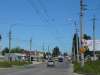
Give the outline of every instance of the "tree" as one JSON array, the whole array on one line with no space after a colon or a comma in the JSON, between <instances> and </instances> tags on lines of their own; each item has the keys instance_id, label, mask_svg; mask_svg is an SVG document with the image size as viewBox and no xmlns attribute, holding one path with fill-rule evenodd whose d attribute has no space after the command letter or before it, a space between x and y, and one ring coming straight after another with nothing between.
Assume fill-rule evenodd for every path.
<instances>
[{"instance_id":1,"label":"tree","mask_svg":"<svg viewBox=\"0 0 100 75\"><path fill-rule=\"evenodd\" d=\"M90 36L86 34L84 34L83 37L85 40L91 40L91 36Z\"/></svg>"},{"instance_id":2,"label":"tree","mask_svg":"<svg viewBox=\"0 0 100 75\"><path fill-rule=\"evenodd\" d=\"M44 51L43 55L43 58L46 59L46 53Z\"/></svg>"},{"instance_id":3,"label":"tree","mask_svg":"<svg viewBox=\"0 0 100 75\"><path fill-rule=\"evenodd\" d=\"M84 46L84 47L86 50L84 54L84 57L86 57L86 56L91 54L89 50L88 46ZM91 36L90 36L86 34L84 34L83 38L86 40L91 40Z\"/></svg>"},{"instance_id":4,"label":"tree","mask_svg":"<svg viewBox=\"0 0 100 75\"><path fill-rule=\"evenodd\" d=\"M6 55L4 54L9 53L9 50L6 46L6 48L2 50L2 55Z\"/></svg>"},{"instance_id":5,"label":"tree","mask_svg":"<svg viewBox=\"0 0 100 75\"><path fill-rule=\"evenodd\" d=\"M22 53L24 50L19 47L15 47L17 48L12 48L10 52L11 53Z\"/></svg>"},{"instance_id":6,"label":"tree","mask_svg":"<svg viewBox=\"0 0 100 75\"><path fill-rule=\"evenodd\" d=\"M68 56L68 54L69 53L65 52L64 51L63 56Z\"/></svg>"},{"instance_id":7,"label":"tree","mask_svg":"<svg viewBox=\"0 0 100 75\"><path fill-rule=\"evenodd\" d=\"M1 33L0 35L0 41L2 38Z\"/></svg>"},{"instance_id":8,"label":"tree","mask_svg":"<svg viewBox=\"0 0 100 75\"><path fill-rule=\"evenodd\" d=\"M79 50L79 38L78 34L75 33L73 38L72 47L72 58L77 58L76 57L77 53L77 44L78 46L78 52ZM78 45L77 43L78 41ZM75 57L74 56L75 54ZM76 59L74 59L74 60L75 60Z\"/></svg>"},{"instance_id":9,"label":"tree","mask_svg":"<svg viewBox=\"0 0 100 75\"><path fill-rule=\"evenodd\" d=\"M56 46L53 50L52 55L54 57L56 57L60 55L61 53L59 49L60 48Z\"/></svg>"}]
</instances>

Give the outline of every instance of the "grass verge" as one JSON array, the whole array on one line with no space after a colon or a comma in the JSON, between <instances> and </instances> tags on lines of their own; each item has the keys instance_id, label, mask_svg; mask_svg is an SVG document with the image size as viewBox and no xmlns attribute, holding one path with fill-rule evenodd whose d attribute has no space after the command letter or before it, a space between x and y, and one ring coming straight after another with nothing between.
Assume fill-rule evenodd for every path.
<instances>
[{"instance_id":1,"label":"grass verge","mask_svg":"<svg viewBox=\"0 0 100 75\"><path fill-rule=\"evenodd\" d=\"M80 67L82 66L78 63L74 63L74 72L88 75L100 75L100 61L89 61L85 62L85 64L83 68Z\"/></svg>"},{"instance_id":2,"label":"grass verge","mask_svg":"<svg viewBox=\"0 0 100 75\"><path fill-rule=\"evenodd\" d=\"M5 61L0 61L0 68L6 68L14 66L21 66L25 65L32 64L32 62L20 61L11 61L13 62Z\"/></svg>"}]
</instances>

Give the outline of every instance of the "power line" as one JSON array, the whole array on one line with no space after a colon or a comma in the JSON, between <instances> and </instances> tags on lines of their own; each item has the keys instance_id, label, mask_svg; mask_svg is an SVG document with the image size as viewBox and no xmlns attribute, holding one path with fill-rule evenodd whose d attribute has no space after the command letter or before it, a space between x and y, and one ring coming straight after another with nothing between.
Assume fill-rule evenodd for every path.
<instances>
[{"instance_id":1,"label":"power line","mask_svg":"<svg viewBox=\"0 0 100 75\"><path fill-rule=\"evenodd\" d=\"M41 13L38 9L35 3L31 0L26 0L31 6L35 11L38 16L39 16L41 21L42 21L44 17L40 15L42 14Z\"/></svg>"},{"instance_id":2,"label":"power line","mask_svg":"<svg viewBox=\"0 0 100 75\"><path fill-rule=\"evenodd\" d=\"M49 17L50 17L47 12L46 6L44 4L41 0L37 0L40 5L42 8L47 18L47 23L49 21Z\"/></svg>"}]
</instances>

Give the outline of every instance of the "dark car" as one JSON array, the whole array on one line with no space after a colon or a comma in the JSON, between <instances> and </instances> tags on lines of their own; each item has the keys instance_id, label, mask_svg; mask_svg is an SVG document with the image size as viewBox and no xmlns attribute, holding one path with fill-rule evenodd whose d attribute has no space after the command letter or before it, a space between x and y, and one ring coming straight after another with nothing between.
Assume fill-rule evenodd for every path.
<instances>
[{"instance_id":1,"label":"dark car","mask_svg":"<svg viewBox=\"0 0 100 75\"><path fill-rule=\"evenodd\" d=\"M63 62L63 58L59 58L58 60L59 62Z\"/></svg>"}]
</instances>

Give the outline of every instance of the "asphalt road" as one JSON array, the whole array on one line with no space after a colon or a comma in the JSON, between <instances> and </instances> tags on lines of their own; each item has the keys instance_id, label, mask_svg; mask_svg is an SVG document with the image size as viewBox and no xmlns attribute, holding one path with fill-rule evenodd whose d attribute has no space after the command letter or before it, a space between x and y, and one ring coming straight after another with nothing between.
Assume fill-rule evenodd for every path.
<instances>
[{"instance_id":1,"label":"asphalt road","mask_svg":"<svg viewBox=\"0 0 100 75\"><path fill-rule=\"evenodd\" d=\"M4 69L0 69L0 75L73 75L71 72L70 68L70 64L67 62L59 63L58 61L55 65L55 67L47 67L46 64L41 64L37 65L27 66L23 68L18 68Z\"/></svg>"}]
</instances>

